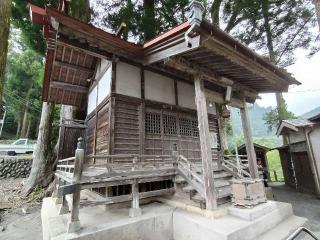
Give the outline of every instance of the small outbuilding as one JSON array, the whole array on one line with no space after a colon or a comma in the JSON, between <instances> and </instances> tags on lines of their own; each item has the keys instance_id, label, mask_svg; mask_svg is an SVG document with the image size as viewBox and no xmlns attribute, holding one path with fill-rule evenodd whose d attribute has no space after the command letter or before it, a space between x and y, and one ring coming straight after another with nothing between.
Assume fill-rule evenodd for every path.
<instances>
[{"instance_id":1,"label":"small outbuilding","mask_svg":"<svg viewBox=\"0 0 320 240\"><path fill-rule=\"evenodd\" d=\"M320 114L308 119L301 119L283 120L277 131L277 135L284 135L289 145L278 148L280 155L285 181L287 185L296 187L298 190L320 196L320 179L319 175L320 169Z\"/></svg>"},{"instance_id":2,"label":"small outbuilding","mask_svg":"<svg viewBox=\"0 0 320 240\"><path fill-rule=\"evenodd\" d=\"M259 169L260 175L262 172L263 176L263 179L268 181L272 180L270 178L270 174L269 167L266 154L268 154L266 153L272 149L269 148L256 143L253 143L254 147L254 150L256 155L257 163ZM241 155L247 155L246 147L245 144L243 144L238 147L238 154Z\"/></svg>"}]
</instances>

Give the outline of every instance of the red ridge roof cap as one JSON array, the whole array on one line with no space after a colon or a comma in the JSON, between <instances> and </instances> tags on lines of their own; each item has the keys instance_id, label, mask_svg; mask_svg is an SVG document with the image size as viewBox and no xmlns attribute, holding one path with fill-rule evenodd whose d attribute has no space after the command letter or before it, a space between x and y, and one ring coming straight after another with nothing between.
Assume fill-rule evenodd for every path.
<instances>
[{"instance_id":1,"label":"red ridge roof cap","mask_svg":"<svg viewBox=\"0 0 320 240\"><path fill-rule=\"evenodd\" d=\"M164 41L169 38L173 36L174 35L178 34L183 31L184 31L191 26L190 25L188 22L185 22L175 27L170 30L163 33L164 34L159 35L156 37L147 42L143 45L143 48L147 48Z\"/></svg>"}]
</instances>

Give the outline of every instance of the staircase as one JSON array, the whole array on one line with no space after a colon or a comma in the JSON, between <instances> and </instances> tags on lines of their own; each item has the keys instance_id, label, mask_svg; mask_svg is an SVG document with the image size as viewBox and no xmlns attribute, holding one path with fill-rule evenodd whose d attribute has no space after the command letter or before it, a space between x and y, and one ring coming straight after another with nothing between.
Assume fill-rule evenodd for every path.
<instances>
[{"instance_id":1,"label":"staircase","mask_svg":"<svg viewBox=\"0 0 320 240\"><path fill-rule=\"evenodd\" d=\"M178 162L178 174L174 181L176 185L176 190L179 195L183 194L184 195L189 197L198 206L203 209L205 208L205 200L203 180L202 167L202 162L192 163L187 159L180 154ZM235 173L236 171L230 166L226 167L227 163L223 163L219 168L217 162L213 162L213 167L214 183L217 199L218 205L224 204L230 202L231 198L231 180L234 176L238 177Z\"/></svg>"}]
</instances>

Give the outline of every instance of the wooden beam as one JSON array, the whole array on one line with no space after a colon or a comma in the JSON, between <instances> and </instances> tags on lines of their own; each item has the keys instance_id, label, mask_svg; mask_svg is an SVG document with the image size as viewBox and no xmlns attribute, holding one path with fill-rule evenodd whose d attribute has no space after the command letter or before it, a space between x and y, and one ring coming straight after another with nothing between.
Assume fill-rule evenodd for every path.
<instances>
[{"instance_id":1,"label":"wooden beam","mask_svg":"<svg viewBox=\"0 0 320 240\"><path fill-rule=\"evenodd\" d=\"M79 71L84 72L89 74L93 74L94 70L94 69L89 68L77 65L76 65L69 63L56 60L55 59L54 64L55 66L66 67L66 68L70 68L76 71Z\"/></svg>"},{"instance_id":2,"label":"wooden beam","mask_svg":"<svg viewBox=\"0 0 320 240\"><path fill-rule=\"evenodd\" d=\"M89 88L83 86L77 85L75 85L68 83L56 81L51 81L50 84L50 88L56 88L64 90L68 90L74 92L83 93L87 93L89 89Z\"/></svg>"},{"instance_id":3,"label":"wooden beam","mask_svg":"<svg viewBox=\"0 0 320 240\"><path fill-rule=\"evenodd\" d=\"M253 89L234 82L233 84L225 78L220 76L214 72L208 70L203 68L197 64L188 62L187 60L181 57L178 58L170 59L165 64L176 69L180 71L185 72L192 75L196 74L200 71L204 79L218 85L226 88L232 84L232 88L236 91L237 91L241 92L244 96L251 100L255 100L258 96L258 92L257 91Z\"/></svg>"},{"instance_id":4,"label":"wooden beam","mask_svg":"<svg viewBox=\"0 0 320 240\"><path fill-rule=\"evenodd\" d=\"M204 187L206 203L206 208L209 210L213 210L217 208L217 197L215 193L212 162L212 154L209 133L208 115L207 110L206 99L204 89L204 82L200 75L195 75L194 86L195 84L195 95L196 99L197 111L199 126L200 145L201 149L201 154L203 169Z\"/></svg>"},{"instance_id":5,"label":"wooden beam","mask_svg":"<svg viewBox=\"0 0 320 240\"><path fill-rule=\"evenodd\" d=\"M235 107L239 108L243 108L244 106L243 101L237 98L230 98L232 99L228 102L226 102L223 94L221 93L216 92L211 90L207 90L206 88L205 93L205 95L208 100L211 101L215 103L222 104L226 104Z\"/></svg>"},{"instance_id":6,"label":"wooden beam","mask_svg":"<svg viewBox=\"0 0 320 240\"><path fill-rule=\"evenodd\" d=\"M121 22L121 23L117 30L115 34L117 37L120 37L125 29L127 25L126 24L125 22Z\"/></svg>"},{"instance_id":7,"label":"wooden beam","mask_svg":"<svg viewBox=\"0 0 320 240\"><path fill-rule=\"evenodd\" d=\"M249 168L250 174L252 178L259 178L256 155L255 153L252 135L252 131L250 125L248 113L248 109L245 101L243 101L244 106L240 110L241 117L243 129L244 137L248 159Z\"/></svg>"},{"instance_id":8,"label":"wooden beam","mask_svg":"<svg viewBox=\"0 0 320 240\"><path fill-rule=\"evenodd\" d=\"M175 41L169 43L159 48L156 48L151 51L149 51L145 53L145 57L143 63L144 65L148 65L159 61L162 61L169 58L170 57L175 56L179 54L188 52L193 50L199 47L200 45L200 36L197 36L189 39L192 45L191 47L188 47L185 41L185 40L184 36Z\"/></svg>"}]
</instances>

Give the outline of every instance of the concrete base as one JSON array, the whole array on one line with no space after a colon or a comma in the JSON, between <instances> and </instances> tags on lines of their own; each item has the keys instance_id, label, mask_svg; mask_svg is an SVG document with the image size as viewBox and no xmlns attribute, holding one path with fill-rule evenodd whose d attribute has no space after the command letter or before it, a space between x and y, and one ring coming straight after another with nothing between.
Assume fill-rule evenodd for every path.
<instances>
[{"instance_id":1,"label":"concrete base","mask_svg":"<svg viewBox=\"0 0 320 240\"><path fill-rule=\"evenodd\" d=\"M69 221L67 227L67 232L69 233L73 233L79 231L81 227L80 222L81 221L72 221L74 222Z\"/></svg>"},{"instance_id":2,"label":"concrete base","mask_svg":"<svg viewBox=\"0 0 320 240\"><path fill-rule=\"evenodd\" d=\"M228 215L218 218L211 219L182 209L178 209L161 203L153 203L142 206L143 215L131 218L128 215L129 208L111 209L104 211L98 207L89 207L80 209L80 217L81 229L74 233L67 233L67 223L71 214L58 215L57 210L51 198L45 198L43 202L42 211L43 239L61 240L64 239L77 239L81 240L90 239L95 239L100 240L108 238L108 240L131 240L135 239L144 240L207 240L211 239L220 240L259 240L284 239L297 228L306 224L308 220L293 215L291 205L286 203L274 202L267 202L251 209L244 209L232 207L228 208ZM267 233L273 231L272 239Z\"/></svg>"},{"instance_id":3,"label":"concrete base","mask_svg":"<svg viewBox=\"0 0 320 240\"><path fill-rule=\"evenodd\" d=\"M136 208L138 209L134 208L130 208L129 212L129 216L133 218L134 217L138 217L142 215L142 213L141 208Z\"/></svg>"}]
</instances>

